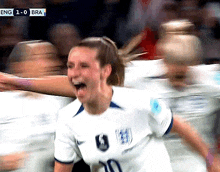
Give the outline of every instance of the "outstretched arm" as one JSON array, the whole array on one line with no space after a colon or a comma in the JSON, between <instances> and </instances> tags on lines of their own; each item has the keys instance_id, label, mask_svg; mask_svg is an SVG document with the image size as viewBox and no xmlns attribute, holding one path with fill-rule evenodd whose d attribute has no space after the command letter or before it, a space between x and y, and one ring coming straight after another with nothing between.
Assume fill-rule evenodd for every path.
<instances>
[{"instance_id":1,"label":"outstretched arm","mask_svg":"<svg viewBox=\"0 0 220 172\"><path fill-rule=\"evenodd\" d=\"M73 89L68 80L67 76L63 75L47 76L48 77L36 78L24 78L16 77L16 76L4 73L0 73L0 91L15 90L22 90L36 92L46 94L62 96L71 97L75 97L74 92L73 94Z\"/></svg>"},{"instance_id":2,"label":"outstretched arm","mask_svg":"<svg viewBox=\"0 0 220 172\"><path fill-rule=\"evenodd\" d=\"M213 153L210 152L210 148L202 139L196 131L196 130L191 127L188 123L181 118L177 116L174 116L173 119L173 126L171 130L171 132L176 133L192 148L200 154L206 160L207 164L207 168L209 172L220 172L220 160L218 156Z\"/></svg>"}]
</instances>

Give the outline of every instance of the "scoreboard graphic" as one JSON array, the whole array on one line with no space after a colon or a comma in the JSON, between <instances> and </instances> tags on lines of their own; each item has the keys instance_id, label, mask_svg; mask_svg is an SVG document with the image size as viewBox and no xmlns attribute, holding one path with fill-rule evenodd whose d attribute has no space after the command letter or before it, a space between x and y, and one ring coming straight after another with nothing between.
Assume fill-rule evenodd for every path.
<instances>
[{"instance_id":1,"label":"scoreboard graphic","mask_svg":"<svg viewBox=\"0 0 220 172\"><path fill-rule=\"evenodd\" d=\"M0 8L0 17L6 17L21 16L39 17L45 17L46 15L46 8L30 8L26 9L20 8Z\"/></svg>"}]
</instances>

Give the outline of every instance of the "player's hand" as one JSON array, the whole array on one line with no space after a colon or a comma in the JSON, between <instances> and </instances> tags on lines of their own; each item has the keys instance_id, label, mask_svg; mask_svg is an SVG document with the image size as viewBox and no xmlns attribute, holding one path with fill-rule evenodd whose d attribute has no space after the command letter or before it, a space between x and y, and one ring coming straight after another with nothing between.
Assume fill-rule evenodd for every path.
<instances>
[{"instance_id":1,"label":"player's hand","mask_svg":"<svg viewBox=\"0 0 220 172\"><path fill-rule=\"evenodd\" d=\"M18 152L20 153L15 153L1 157L1 169L4 170L8 171L8 170L12 171L10 170L14 170L24 167L25 159L27 158L27 154L23 152Z\"/></svg>"},{"instance_id":2,"label":"player's hand","mask_svg":"<svg viewBox=\"0 0 220 172\"><path fill-rule=\"evenodd\" d=\"M8 74L0 72L0 91L5 91L16 90L20 88L18 87L20 86L16 85L15 77L13 77L13 75Z\"/></svg>"}]
</instances>

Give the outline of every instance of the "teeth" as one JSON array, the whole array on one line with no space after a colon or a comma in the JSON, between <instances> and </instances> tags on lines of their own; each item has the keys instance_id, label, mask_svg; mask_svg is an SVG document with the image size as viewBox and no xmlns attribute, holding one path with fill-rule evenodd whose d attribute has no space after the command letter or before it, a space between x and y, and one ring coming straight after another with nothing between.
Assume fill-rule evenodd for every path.
<instances>
[{"instance_id":1,"label":"teeth","mask_svg":"<svg viewBox=\"0 0 220 172\"><path fill-rule=\"evenodd\" d=\"M73 84L76 85L82 84L82 82L76 81L72 81Z\"/></svg>"},{"instance_id":2,"label":"teeth","mask_svg":"<svg viewBox=\"0 0 220 172\"><path fill-rule=\"evenodd\" d=\"M81 82L78 82L74 83L74 85L79 85L83 83Z\"/></svg>"}]
</instances>

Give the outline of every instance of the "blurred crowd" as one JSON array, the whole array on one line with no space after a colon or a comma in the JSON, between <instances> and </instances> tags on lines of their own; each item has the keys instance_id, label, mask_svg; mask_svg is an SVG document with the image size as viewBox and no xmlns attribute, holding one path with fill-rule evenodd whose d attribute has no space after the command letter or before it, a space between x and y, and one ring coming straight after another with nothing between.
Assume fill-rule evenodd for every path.
<instances>
[{"instance_id":1,"label":"blurred crowd","mask_svg":"<svg viewBox=\"0 0 220 172\"><path fill-rule=\"evenodd\" d=\"M54 44L58 50L59 56L65 65L69 50L73 46L81 39L90 36L107 36L117 43L118 47L124 47L128 45L134 37L133 43L129 50L147 51L148 53L140 58L144 59L153 59L157 58L155 49L155 45L159 37L158 31L161 23L174 19L188 19L195 24L196 30L196 34L201 38L204 48L203 63L213 63L219 60L220 55L219 44L220 33L219 31L220 5L218 1L212 0L89 0L91 1L83 0L22 0L18 1L14 0L0 0L1 8L47 8L46 17L2 17L0 21L0 72L5 70L7 58L15 45L19 42L30 40L46 40Z\"/></svg>"},{"instance_id":2,"label":"blurred crowd","mask_svg":"<svg viewBox=\"0 0 220 172\"><path fill-rule=\"evenodd\" d=\"M46 8L46 17L28 17L24 16L14 17L2 17L0 21L0 71L5 71L13 74L17 76L35 78L49 75L60 74L66 74L66 64L69 51L75 45L83 38L93 36L106 36L114 40L122 53L137 53L147 52L139 57L140 60L156 60L159 56L156 47L158 41L162 36L159 31L162 23L177 19L187 19L195 25L194 34L200 38L203 50L200 61L204 64L220 63L220 3L216 0L18 0L0 0L0 8ZM33 93L20 91L17 93L1 93L1 98L2 111L7 112L0 116L0 125L5 126L0 129L0 144L6 147L10 146L10 151L6 148L0 152L0 157L11 160L10 164L5 166L5 171L13 170L25 166L25 171L35 171L49 172L53 170L53 142L55 126L57 118L57 111L68 103L73 99L49 96ZM29 157L28 161L26 166L20 162ZM9 124L13 122L17 119L12 128ZM26 146L24 151L19 145ZM31 152L28 156L25 152ZM41 165L43 161L46 165Z\"/></svg>"}]
</instances>

